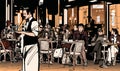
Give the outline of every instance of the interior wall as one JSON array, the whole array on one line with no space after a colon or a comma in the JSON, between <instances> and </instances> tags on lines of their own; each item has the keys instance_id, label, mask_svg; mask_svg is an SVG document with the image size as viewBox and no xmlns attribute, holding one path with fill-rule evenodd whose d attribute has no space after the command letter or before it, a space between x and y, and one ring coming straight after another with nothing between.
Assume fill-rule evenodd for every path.
<instances>
[{"instance_id":1,"label":"interior wall","mask_svg":"<svg viewBox=\"0 0 120 71\"><path fill-rule=\"evenodd\" d=\"M83 7L79 7L79 23L88 24L88 17L87 19L88 13L88 6L81 6Z\"/></svg>"},{"instance_id":2,"label":"interior wall","mask_svg":"<svg viewBox=\"0 0 120 71\"><path fill-rule=\"evenodd\" d=\"M68 18L67 16L68 20L67 18L68 22L69 27L70 25L70 30L72 30L75 23L76 25L78 20L77 19L78 15L77 17L77 7L72 7L74 8L68 8Z\"/></svg>"},{"instance_id":3,"label":"interior wall","mask_svg":"<svg viewBox=\"0 0 120 71\"><path fill-rule=\"evenodd\" d=\"M109 28L110 26L110 32L112 28L117 28L119 32L120 35L120 4L112 4L114 5L110 5L110 11L109 15L110 19L110 23Z\"/></svg>"},{"instance_id":4,"label":"interior wall","mask_svg":"<svg viewBox=\"0 0 120 71\"><path fill-rule=\"evenodd\" d=\"M104 4L94 4L96 5L92 5L91 8L91 17L95 20L95 24L104 24L105 20L104 22L105 18L105 14L104 11L105 13L104 8Z\"/></svg>"}]
</instances>

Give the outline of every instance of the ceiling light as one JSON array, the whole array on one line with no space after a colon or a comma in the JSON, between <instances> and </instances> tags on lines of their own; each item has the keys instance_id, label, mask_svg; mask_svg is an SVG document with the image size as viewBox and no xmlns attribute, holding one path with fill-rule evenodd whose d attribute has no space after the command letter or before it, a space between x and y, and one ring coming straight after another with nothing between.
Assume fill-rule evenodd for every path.
<instances>
[{"instance_id":1,"label":"ceiling light","mask_svg":"<svg viewBox=\"0 0 120 71\"><path fill-rule=\"evenodd\" d=\"M67 5L64 7L70 7L72 5Z\"/></svg>"},{"instance_id":2,"label":"ceiling light","mask_svg":"<svg viewBox=\"0 0 120 71\"><path fill-rule=\"evenodd\" d=\"M107 2L107 4L113 4L111 2Z\"/></svg>"},{"instance_id":3,"label":"ceiling light","mask_svg":"<svg viewBox=\"0 0 120 71\"><path fill-rule=\"evenodd\" d=\"M91 0L88 2L97 2L97 0Z\"/></svg>"},{"instance_id":4,"label":"ceiling light","mask_svg":"<svg viewBox=\"0 0 120 71\"><path fill-rule=\"evenodd\" d=\"M39 0L39 6L43 4L44 0Z\"/></svg>"},{"instance_id":5,"label":"ceiling light","mask_svg":"<svg viewBox=\"0 0 120 71\"><path fill-rule=\"evenodd\" d=\"M71 2L76 0L68 0L68 2Z\"/></svg>"}]
</instances>

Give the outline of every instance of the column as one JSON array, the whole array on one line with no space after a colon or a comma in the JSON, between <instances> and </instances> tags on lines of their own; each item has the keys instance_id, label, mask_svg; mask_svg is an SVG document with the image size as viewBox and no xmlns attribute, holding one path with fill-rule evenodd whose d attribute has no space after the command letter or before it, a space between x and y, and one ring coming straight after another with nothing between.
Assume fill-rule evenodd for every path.
<instances>
[{"instance_id":1,"label":"column","mask_svg":"<svg viewBox=\"0 0 120 71\"><path fill-rule=\"evenodd\" d=\"M13 23L13 0L11 0L11 23Z\"/></svg>"},{"instance_id":2,"label":"column","mask_svg":"<svg viewBox=\"0 0 120 71\"><path fill-rule=\"evenodd\" d=\"M68 21L67 17L67 13L68 13L67 9L64 9L64 24L62 25L67 24L67 19Z\"/></svg>"},{"instance_id":3,"label":"column","mask_svg":"<svg viewBox=\"0 0 120 71\"><path fill-rule=\"evenodd\" d=\"M7 26L6 20L7 22L8 18L7 20L8 15L7 10L8 12L7 7L8 7L7 4L7 0L6 1L6 17L5 22L5 26Z\"/></svg>"}]
</instances>

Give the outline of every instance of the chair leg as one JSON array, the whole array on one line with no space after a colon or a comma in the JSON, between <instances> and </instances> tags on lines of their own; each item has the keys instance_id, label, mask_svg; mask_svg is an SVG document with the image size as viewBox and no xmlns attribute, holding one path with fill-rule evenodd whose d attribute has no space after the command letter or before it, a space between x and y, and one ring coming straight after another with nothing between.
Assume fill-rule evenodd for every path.
<instances>
[{"instance_id":1,"label":"chair leg","mask_svg":"<svg viewBox=\"0 0 120 71\"><path fill-rule=\"evenodd\" d=\"M66 65L68 61L67 62L68 56L66 53L65 59L64 68L65 66Z\"/></svg>"},{"instance_id":2,"label":"chair leg","mask_svg":"<svg viewBox=\"0 0 120 71\"><path fill-rule=\"evenodd\" d=\"M4 58L3 62L6 62L6 53L4 53Z\"/></svg>"},{"instance_id":3,"label":"chair leg","mask_svg":"<svg viewBox=\"0 0 120 71\"><path fill-rule=\"evenodd\" d=\"M43 54L40 54L40 63L43 63L44 59L43 61Z\"/></svg>"},{"instance_id":4,"label":"chair leg","mask_svg":"<svg viewBox=\"0 0 120 71\"><path fill-rule=\"evenodd\" d=\"M10 51L10 61L12 61L12 51Z\"/></svg>"},{"instance_id":5,"label":"chair leg","mask_svg":"<svg viewBox=\"0 0 120 71\"><path fill-rule=\"evenodd\" d=\"M76 65L80 65L83 61L81 55L77 55L79 56L76 56ZM81 61L78 61L78 57L80 60Z\"/></svg>"},{"instance_id":6,"label":"chair leg","mask_svg":"<svg viewBox=\"0 0 120 71\"><path fill-rule=\"evenodd\" d=\"M80 55L81 63L80 62L81 66L84 62L83 63L83 59L82 55Z\"/></svg>"},{"instance_id":7,"label":"chair leg","mask_svg":"<svg viewBox=\"0 0 120 71\"><path fill-rule=\"evenodd\" d=\"M73 70L75 70L76 60L76 56L74 54L73 56Z\"/></svg>"},{"instance_id":8,"label":"chair leg","mask_svg":"<svg viewBox=\"0 0 120 71\"><path fill-rule=\"evenodd\" d=\"M113 62L112 61L114 67L116 64L116 59L117 55L116 53L114 58L112 58Z\"/></svg>"},{"instance_id":9,"label":"chair leg","mask_svg":"<svg viewBox=\"0 0 120 71\"><path fill-rule=\"evenodd\" d=\"M1 55L0 57L0 64L1 62Z\"/></svg>"},{"instance_id":10,"label":"chair leg","mask_svg":"<svg viewBox=\"0 0 120 71\"><path fill-rule=\"evenodd\" d=\"M47 55L48 59L48 68L50 64L50 54Z\"/></svg>"},{"instance_id":11,"label":"chair leg","mask_svg":"<svg viewBox=\"0 0 120 71\"><path fill-rule=\"evenodd\" d=\"M94 61L93 59L94 63L96 59L96 53L94 53Z\"/></svg>"},{"instance_id":12,"label":"chair leg","mask_svg":"<svg viewBox=\"0 0 120 71\"><path fill-rule=\"evenodd\" d=\"M67 64L67 55L66 53L65 64Z\"/></svg>"},{"instance_id":13,"label":"chair leg","mask_svg":"<svg viewBox=\"0 0 120 71\"><path fill-rule=\"evenodd\" d=\"M57 62L59 63L59 56Z\"/></svg>"},{"instance_id":14,"label":"chair leg","mask_svg":"<svg viewBox=\"0 0 120 71\"><path fill-rule=\"evenodd\" d=\"M54 59L53 59L53 54L51 54L51 61L50 61L50 64L52 64ZM52 62L52 63L51 63Z\"/></svg>"}]
</instances>

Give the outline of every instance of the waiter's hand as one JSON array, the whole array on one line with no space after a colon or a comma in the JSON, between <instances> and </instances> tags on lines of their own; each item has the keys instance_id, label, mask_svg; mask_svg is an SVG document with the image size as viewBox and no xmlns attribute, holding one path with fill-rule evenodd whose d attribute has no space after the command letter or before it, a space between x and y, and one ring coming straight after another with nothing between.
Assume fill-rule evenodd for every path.
<instances>
[{"instance_id":1,"label":"waiter's hand","mask_svg":"<svg viewBox=\"0 0 120 71\"><path fill-rule=\"evenodd\" d=\"M15 32L19 34L24 34L26 33L22 31L20 32Z\"/></svg>"}]
</instances>

